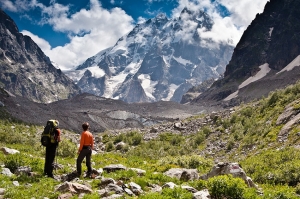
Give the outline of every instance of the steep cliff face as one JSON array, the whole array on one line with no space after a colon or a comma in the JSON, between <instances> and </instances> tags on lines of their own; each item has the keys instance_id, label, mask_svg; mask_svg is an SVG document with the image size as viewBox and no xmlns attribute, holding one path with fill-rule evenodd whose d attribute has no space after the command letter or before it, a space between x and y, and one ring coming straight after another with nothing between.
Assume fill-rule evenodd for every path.
<instances>
[{"instance_id":1,"label":"steep cliff face","mask_svg":"<svg viewBox=\"0 0 300 199\"><path fill-rule=\"evenodd\" d=\"M72 80L65 75L58 69L53 66L48 58L31 38L20 33L14 21L4 12L0 9L0 71L1 69L0 78L0 86L13 94L25 97L33 101L40 102L50 102L68 98L80 93L79 87L74 84Z\"/></svg>"},{"instance_id":2,"label":"steep cliff face","mask_svg":"<svg viewBox=\"0 0 300 199\"><path fill-rule=\"evenodd\" d=\"M214 23L208 15L202 11L192 11L187 9L183 9L179 18L168 19L165 14L160 14L144 23L138 25L128 34L119 39L113 47L109 48L86 60L82 65L78 66L77 70L82 70L91 71L81 74L84 74L77 84L83 91L104 97L118 99L128 102L153 102L162 100L179 102L186 91L193 86L211 78L219 78L224 72L233 51L233 47L228 43L218 44L212 41L206 41L207 45L203 45L203 40L199 35L197 30L200 28L210 31ZM211 46L218 46L214 48Z\"/></svg>"},{"instance_id":3,"label":"steep cliff face","mask_svg":"<svg viewBox=\"0 0 300 199\"><path fill-rule=\"evenodd\" d=\"M232 58L227 66L223 78L213 84L212 87L198 97L195 101L199 103L206 101L227 101L231 100L239 102L243 101L247 101L267 95L272 90L285 87L287 85L295 83L299 78L294 70L299 70L294 66L299 66L297 58L300 54L300 1L294 0L271 0L266 5L263 14L257 14L255 18L246 30L240 40L233 52ZM294 71L283 69L292 63ZM266 71L266 74L262 75L263 71ZM279 71L284 70L284 72Z\"/></svg>"}]
</instances>

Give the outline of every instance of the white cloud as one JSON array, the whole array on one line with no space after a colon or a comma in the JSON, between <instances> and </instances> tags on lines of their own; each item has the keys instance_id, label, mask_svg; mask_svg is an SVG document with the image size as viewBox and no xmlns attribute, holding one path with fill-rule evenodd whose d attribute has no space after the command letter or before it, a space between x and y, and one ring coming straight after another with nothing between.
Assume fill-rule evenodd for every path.
<instances>
[{"instance_id":1,"label":"white cloud","mask_svg":"<svg viewBox=\"0 0 300 199\"><path fill-rule=\"evenodd\" d=\"M208 32L204 29L199 29L198 32L202 38L211 39L217 42L233 42L231 43L234 47L238 43L244 31L255 17L257 13L262 13L265 5L268 0L242 0L238 1L234 0L218 0L211 4L211 0L196 0L192 1L188 0L178 0L179 6L172 11L173 16L178 17L183 8L186 7L193 10L199 10L197 9L205 10L214 22L214 26L210 32ZM216 7L217 3L223 5L230 12L230 16L225 17L221 17ZM208 45L210 43L204 43L204 45Z\"/></svg>"},{"instance_id":2,"label":"white cloud","mask_svg":"<svg viewBox=\"0 0 300 199\"><path fill-rule=\"evenodd\" d=\"M55 31L67 33L71 41L63 46L52 48L47 41L24 30L23 33L29 35L41 48L50 59L60 65L62 70L66 70L71 69L80 64L88 58L99 52L99 51L112 46L122 36L129 32L133 27L133 19L120 8L116 8L109 10L103 9L99 0L90 0L89 8L82 9L74 13L71 12L71 5L63 5L58 3L54 0L50 1L49 6L44 5L37 0L0 0L0 4L2 8L14 12L26 11L36 9L40 9L43 17L39 24L48 24L52 26ZM178 7L172 11L173 15L178 17L184 7L191 9L204 9L212 17L214 24L212 31L208 32L202 28L197 31L203 38L212 39L218 42L225 42L232 41L232 45L236 45L244 31L254 18L256 14L262 12L265 4L269 0L217 0L213 3L209 0L178 0ZM224 18L220 16L216 8L217 2L226 7L231 15ZM192 32L187 31L188 34L176 35L188 39ZM191 28L194 24L187 20L185 24ZM140 16L138 24L146 20ZM159 0L149 0L148 3L152 3ZM114 0L110 1L114 4Z\"/></svg>"},{"instance_id":3,"label":"white cloud","mask_svg":"<svg viewBox=\"0 0 300 199\"><path fill-rule=\"evenodd\" d=\"M12 12L17 12L18 10L18 9L14 4L14 3L9 0L1 0L0 3L0 4L2 8L2 9L11 11Z\"/></svg>"},{"instance_id":4,"label":"white cloud","mask_svg":"<svg viewBox=\"0 0 300 199\"><path fill-rule=\"evenodd\" d=\"M24 30L20 32L24 35L30 36L33 41L41 48L44 53L45 51L45 53L50 51L51 47L52 46L48 43L50 42L48 42L42 38L41 38L26 30Z\"/></svg>"},{"instance_id":5,"label":"white cloud","mask_svg":"<svg viewBox=\"0 0 300 199\"><path fill-rule=\"evenodd\" d=\"M41 48L50 59L59 65L62 70L67 70L72 69L80 64L88 58L99 52L99 51L112 46L121 37L133 29L133 21L132 17L128 15L121 8L115 8L111 10L104 10L98 0L90 0L90 9L82 9L76 13L70 14L70 6L67 6L59 4L54 1L51 1L48 7L35 0L31 0L30 4L31 8L38 8L42 10L43 18L39 24L48 24L52 26L55 31L64 32L68 34L71 41L63 46L51 48L45 40L27 31L23 31L23 33L29 35Z\"/></svg>"}]
</instances>

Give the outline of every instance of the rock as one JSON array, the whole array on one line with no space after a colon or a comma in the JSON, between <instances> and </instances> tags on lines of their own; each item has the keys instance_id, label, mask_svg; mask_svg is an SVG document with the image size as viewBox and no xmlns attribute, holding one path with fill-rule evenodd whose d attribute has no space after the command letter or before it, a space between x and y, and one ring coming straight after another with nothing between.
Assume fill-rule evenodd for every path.
<instances>
[{"instance_id":1,"label":"rock","mask_svg":"<svg viewBox=\"0 0 300 199\"><path fill-rule=\"evenodd\" d=\"M5 155L10 155L18 153L20 153L18 150L12 149L6 147L2 147L1 150L1 152L2 150Z\"/></svg>"},{"instance_id":2,"label":"rock","mask_svg":"<svg viewBox=\"0 0 300 199\"><path fill-rule=\"evenodd\" d=\"M6 168L3 168L1 173L6 176L10 177L13 176L13 173L11 173L10 169Z\"/></svg>"},{"instance_id":3,"label":"rock","mask_svg":"<svg viewBox=\"0 0 300 199\"><path fill-rule=\"evenodd\" d=\"M78 177L77 172L78 171L74 171L71 173L62 175L61 177L61 181L63 182L68 181L69 182L77 178Z\"/></svg>"},{"instance_id":4,"label":"rock","mask_svg":"<svg viewBox=\"0 0 300 199\"><path fill-rule=\"evenodd\" d=\"M144 176L146 173L146 171L141 169L135 168L131 168L128 170L133 170L134 171L140 176Z\"/></svg>"},{"instance_id":5,"label":"rock","mask_svg":"<svg viewBox=\"0 0 300 199\"><path fill-rule=\"evenodd\" d=\"M186 190L192 193L194 193L198 192L198 190L190 186L184 185L182 185L181 188Z\"/></svg>"},{"instance_id":6,"label":"rock","mask_svg":"<svg viewBox=\"0 0 300 199\"><path fill-rule=\"evenodd\" d=\"M205 189L200 191L199 191L193 194L193 199L211 199L210 195L207 189Z\"/></svg>"},{"instance_id":7,"label":"rock","mask_svg":"<svg viewBox=\"0 0 300 199\"><path fill-rule=\"evenodd\" d=\"M59 198L56 199L69 199L73 197L74 196L70 193L66 193L64 194L63 194L57 197Z\"/></svg>"},{"instance_id":8,"label":"rock","mask_svg":"<svg viewBox=\"0 0 300 199\"><path fill-rule=\"evenodd\" d=\"M231 174L232 176L242 178L249 187L252 187L257 188L257 187L254 183L251 178L247 177L245 172L244 171L240 166L238 163L227 163L219 162L218 164L214 165L210 172L200 177L200 178L205 180L206 179L216 176L221 175Z\"/></svg>"},{"instance_id":9,"label":"rock","mask_svg":"<svg viewBox=\"0 0 300 199\"><path fill-rule=\"evenodd\" d=\"M135 194L128 188L124 188L125 193L130 196L135 196Z\"/></svg>"},{"instance_id":10,"label":"rock","mask_svg":"<svg viewBox=\"0 0 300 199\"><path fill-rule=\"evenodd\" d=\"M64 193L66 192L75 193L73 194L86 193L92 193L93 191L92 189L85 185L84 185L77 183L65 182L62 184L60 184L56 186L55 191L59 191Z\"/></svg>"},{"instance_id":11,"label":"rock","mask_svg":"<svg viewBox=\"0 0 300 199\"><path fill-rule=\"evenodd\" d=\"M152 127L149 132L152 133L157 133L158 132L158 128Z\"/></svg>"},{"instance_id":12,"label":"rock","mask_svg":"<svg viewBox=\"0 0 300 199\"><path fill-rule=\"evenodd\" d=\"M4 188L0 188L0 195L4 195L5 193L5 189Z\"/></svg>"},{"instance_id":13,"label":"rock","mask_svg":"<svg viewBox=\"0 0 300 199\"><path fill-rule=\"evenodd\" d=\"M287 122L293 117L299 113L299 110L295 110L293 106L296 103L294 102L293 102L289 104L285 107L285 109L279 116L276 121L276 125L286 124L285 123Z\"/></svg>"},{"instance_id":14,"label":"rock","mask_svg":"<svg viewBox=\"0 0 300 199\"><path fill-rule=\"evenodd\" d=\"M300 114L298 114L296 115L283 126L278 134L278 138L287 139L289 133L291 129L295 124L299 124L300 120Z\"/></svg>"},{"instance_id":15,"label":"rock","mask_svg":"<svg viewBox=\"0 0 300 199\"><path fill-rule=\"evenodd\" d=\"M151 184L149 187L151 188L150 192L161 192L162 191L162 187L156 184Z\"/></svg>"},{"instance_id":16,"label":"rock","mask_svg":"<svg viewBox=\"0 0 300 199\"><path fill-rule=\"evenodd\" d=\"M113 172L119 170L126 170L127 168L121 164L114 164L106 166L102 169L108 173Z\"/></svg>"},{"instance_id":17,"label":"rock","mask_svg":"<svg viewBox=\"0 0 300 199\"><path fill-rule=\"evenodd\" d=\"M114 179L110 178L104 178L102 179L101 180L101 181L99 185L101 187L105 187L109 184L116 184L116 181Z\"/></svg>"},{"instance_id":18,"label":"rock","mask_svg":"<svg viewBox=\"0 0 300 199\"><path fill-rule=\"evenodd\" d=\"M143 189L142 191L141 186L133 182L130 182L129 185L130 189L135 195L139 195L143 193Z\"/></svg>"},{"instance_id":19,"label":"rock","mask_svg":"<svg viewBox=\"0 0 300 199\"><path fill-rule=\"evenodd\" d=\"M109 194L109 192L113 192L117 194L121 194L124 193L124 189L123 191L122 187L119 186L115 184L110 183L112 184L108 184L105 188L105 189Z\"/></svg>"},{"instance_id":20,"label":"rock","mask_svg":"<svg viewBox=\"0 0 300 199\"><path fill-rule=\"evenodd\" d=\"M20 186L19 182L18 181L14 181L12 182L14 186Z\"/></svg>"},{"instance_id":21,"label":"rock","mask_svg":"<svg viewBox=\"0 0 300 199\"><path fill-rule=\"evenodd\" d=\"M165 184L161 187L164 188L166 188L175 189L173 188L178 187L178 185L176 185L176 184L172 182L169 182Z\"/></svg>"},{"instance_id":22,"label":"rock","mask_svg":"<svg viewBox=\"0 0 300 199\"><path fill-rule=\"evenodd\" d=\"M178 168L172 168L170 169L163 174L173 178L175 177L175 178L186 181L192 180L196 180L199 179L199 175L196 169L192 169Z\"/></svg>"},{"instance_id":23,"label":"rock","mask_svg":"<svg viewBox=\"0 0 300 199\"><path fill-rule=\"evenodd\" d=\"M123 195L119 194L112 194L112 195L105 197L101 198L104 199L112 199L123 198Z\"/></svg>"},{"instance_id":24,"label":"rock","mask_svg":"<svg viewBox=\"0 0 300 199\"><path fill-rule=\"evenodd\" d=\"M126 145L126 143L122 142L120 142L116 144L115 147L116 150L120 150L124 148Z\"/></svg>"},{"instance_id":25,"label":"rock","mask_svg":"<svg viewBox=\"0 0 300 199\"><path fill-rule=\"evenodd\" d=\"M18 167L14 173L17 175L19 175L23 174L29 176L31 175L31 168L28 166L20 166L22 167Z\"/></svg>"}]
</instances>

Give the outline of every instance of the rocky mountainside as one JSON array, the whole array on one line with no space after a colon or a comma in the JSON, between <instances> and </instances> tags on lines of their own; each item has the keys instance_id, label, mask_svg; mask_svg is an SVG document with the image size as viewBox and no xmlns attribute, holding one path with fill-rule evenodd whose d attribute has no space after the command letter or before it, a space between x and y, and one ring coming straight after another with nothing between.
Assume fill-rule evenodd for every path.
<instances>
[{"instance_id":1,"label":"rocky mountainside","mask_svg":"<svg viewBox=\"0 0 300 199\"><path fill-rule=\"evenodd\" d=\"M134 128L142 128L163 122L174 121L184 118L206 112L208 111L205 107L188 105L181 105L175 102L163 102L163 101L152 103L137 103L129 104L123 101L110 99L105 98L86 93L80 94L72 98L64 100L60 100L52 103L45 104L33 102L26 98L17 96L0 89L0 107L4 107L7 112L13 117L27 123L38 125L45 125L46 121L50 119L59 119L61 128L71 130L76 132L81 129L81 125L84 121L88 121L91 125L91 130L94 132L103 132L107 130L112 130Z\"/></svg>"},{"instance_id":2,"label":"rocky mountainside","mask_svg":"<svg viewBox=\"0 0 300 199\"><path fill-rule=\"evenodd\" d=\"M55 68L51 63L50 60L42 51L38 46L29 36L25 36L19 32L18 28L12 19L4 12L0 9L0 71L1 69L0 78L0 86L15 95L22 96L37 102L50 102L68 98L80 93L79 87L59 69Z\"/></svg>"},{"instance_id":3,"label":"rocky mountainside","mask_svg":"<svg viewBox=\"0 0 300 199\"><path fill-rule=\"evenodd\" d=\"M213 25L213 21L205 12L201 11L195 12L184 8L179 18L168 19L165 14L159 14L156 17L136 26L129 34L120 38L114 46L101 52L87 60L77 68L77 73L73 71L69 74L83 91L104 97L118 99L128 102L151 102L163 100L180 102L183 94L191 87L211 78L219 78L224 73L225 67L229 60L233 51L233 47L228 43L220 44L200 38L197 29L202 28L210 31Z\"/></svg>"},{"instance_id":4,"label":"rocky mountainside","mask_svg":"<svg viewBox=\"0 0 300 199\"><path fill-rule=\"evenodd\" d=\"M270 92L294 83L299 80L300 52L300 27L299 23L300 17L300 1L294 0L287 0L283 1L277 0L271 0L266 5L263 14L258 14L246 30L236 47L229 63L226 68L223 78L213 84L210 89L200 95L194 102L199 103L209 102L213 101L220 104L237 104L243 101L248 101L265 96Z\"/></svg>"}]
</instances>

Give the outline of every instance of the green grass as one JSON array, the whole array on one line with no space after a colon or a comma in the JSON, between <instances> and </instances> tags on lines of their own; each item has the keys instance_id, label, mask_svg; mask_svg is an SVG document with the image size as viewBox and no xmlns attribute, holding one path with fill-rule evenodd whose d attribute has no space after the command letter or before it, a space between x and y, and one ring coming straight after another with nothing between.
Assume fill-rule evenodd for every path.
<instances>
[{"instance_id":1,"label":"green grass","mask_svg":"<svg viewBox=\"0 0 300 199\"><path fill-rule=\"evenodd\" d=\"M300 150L295 146L300 146L300 125L296 124L292 127L285 142L278 142L277 137L283 125L276 125L276 119L290 103L294 110L298 110L300 106L299 100L300 94L300 83L272 93L267 97L258 101L235 107L235 112L226 118L212 117L212 124L207 124L194 134L190 135L174 134L167 132L163 133L157 138L147 142L143 140L143 133L135 131L112 136L107 132L96 136L103 136L103 141L106 146L106 152L91 156L95 170L111 164L122 164L128 168L140 168L146 171L145 176L139 176L134 172L129 170L110 173L103 172L104 177L110 177L116 180L121 180L126 183L134 182L140 185L145 193L138 198L191 198L191 194L179 187L173 190L165 188L162 193L149 193L149 184L157 184L161 186L165 183L171 181L179 185L189 185L200 190L205 188L209 190L213 198L222 198L267 199L271 198L290 199L299 198L300 190ZM6 188L5 198L21 199L26 198L57 198L60 193L54 191L59 182L42 176L44 162L45 148L40 145L38 132L42 131L42 126L29 125L12 118L5 112L4 108L0 106L0 145L18 150L20 154L6 156L0 151L0 164L4 165L13 171L19 166L30 166L36 174L34 177L22 176L14 176L10 178L0 174L0 188ZM165 176L163 173L171 168L186 168L197 169L200 175L208 172L216 159L231 162L239 162L249 177L262 188L263 194L259 194L255 189L251 189L245 186L244 182L239 179L234 179L230 176L220 176L212 178L206 181L200 180L185 182ZM60 143L57 159L57 163L63 165L63 169L54 172L58 175L72 172L75 168L77 145L66 139ZM217 141L226 141L226 146L221 150L212 151L214 155L206 154L202 156L198 155L207 147L208 140ZM204 114L185 119L185 122L191 122L205 118ZM120 151L116 151L114 144L124 141L125 145ZM97 190L100 180L94 180L90 183L93 190ZM87 194L82 198L99 198L98 193ZM18 181L21 186L15 187L12 181ZM67 134L73 132L63 131ZM74 198L79 198L75 194ZM132 198L128 196L124 198Z\"/></svg>"}]
</instances>

